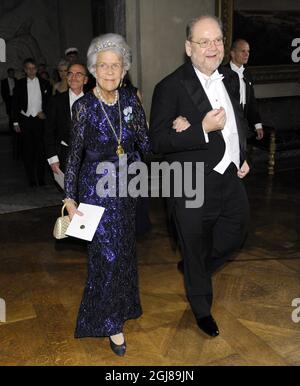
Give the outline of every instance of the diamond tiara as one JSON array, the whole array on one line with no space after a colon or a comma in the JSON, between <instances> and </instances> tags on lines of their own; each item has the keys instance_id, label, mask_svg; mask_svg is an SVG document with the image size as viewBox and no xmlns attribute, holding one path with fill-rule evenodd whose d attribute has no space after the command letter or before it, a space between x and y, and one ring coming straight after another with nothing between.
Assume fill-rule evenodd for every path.
<instances>
[{"instance_id":1,"label":"diamond tiara","mask_svg":"<svg viewBox=\"0 0 300 386\"><path fill-rule=\"evenodd\" d=\"M97 45L95 49L96 54L97 53L104 50L111 48L115 48L119 49L122 53L124 56L126 53L126 49L123 47L122 47L116 43L113 42L109 40Z\"/></svg>"}]
</instances>

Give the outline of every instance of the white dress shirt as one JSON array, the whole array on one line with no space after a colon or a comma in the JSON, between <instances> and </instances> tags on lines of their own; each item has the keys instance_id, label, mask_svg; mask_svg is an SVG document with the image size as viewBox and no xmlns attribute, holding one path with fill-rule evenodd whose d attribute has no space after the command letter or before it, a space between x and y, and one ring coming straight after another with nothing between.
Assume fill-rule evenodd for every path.
<instances>
[{"instance_id":1,"label":"white dress shirt","mask_svg":"<svg viewBox=\"0 0 300 386\"><path fill-rule=\"evenodd\" d=\"M82 97L83 96L84 96L83 90L79 95L76 95L70 88L69 90L69 97L70 105L70 109L71 119L72 117L72 107L75 101Z\"/></svg>"},{"instance_id":2,"label":"white dress shirt","mask_svg":"<svg viewBox=\"0 0 300 386\"><path fill-rule=\"evenodd\" d=\"M218 109L223 106L226 114L226 120L224 128L221 130L225 143L225 152L221 161L216 166L214 169L217 173L223 174L232 161L236 165L239 170L240 166L240 153L239 140L236 121L234 112L230 98L222 81L223 77L217 70L209 77L201 72L196 68L194 67L198 78L202 85L211 104L213 109ZM207 133L205 133L206 142L210 142Z\"/></svg>"},{"instance_id":3,"label":"white dress shirt","mask_svg":"<svg viewBox=\"0 0 300 386\"><path fill-rule=\"evenodd\" d=\"M246 103L246 85L244 80L244 76L243 74L245 69L243 65L240 67L239 67L236 65L231 61L230 60L230 65L231 69L237 73L239 77L240 89L240 104L242 104L243 108ZM262 123L256 123L255 125L255 129L262 129Z\"/></svg>"},{"instance_id":4,"label":"white dress shirt","mask_svg":"<svg viewBox=\"0 0 300 386\"><path fill-rule=\"evenodd\" d=\"M243 73L245 69L243 65L240 68L231 61L230 64L231 69L237 73L239 77L240 91L240 104L242 104L244 108L244 106L246 103L246 87L245 83L243 79L244 77Z\"/></svg>"},{"instance_id":5,"label":"white dress shirt","mask_svg":"<svg viewBox=\"0 0 300 386\"><path fill-rule=\"evenodd\" d=\"M27 85L28 105L27 110L26 112L22 110L21 113L26 116L28 117L33 116L31 117L36 117L38 113L42 111L42 97L39 80L36 76L34 79L27 78Z\"/></svg>"},{"instance_id":6,"label":"white dress shirt","mask_svg":"<svg viewBox=\"0 0 300 386\"><path fill-rule=\"evenodd\" d=\"M71 118L72 116L72 107L75 101L84 96L84 93L82 91L81 93L77 95L70 89L69 90L69 96L70 112ZM48 161L49 165L59 162L58 154L48 159ZM68 145L65 141L61 141L61 145L65 146L69 146Z\"/></svg>"}]
</instances>

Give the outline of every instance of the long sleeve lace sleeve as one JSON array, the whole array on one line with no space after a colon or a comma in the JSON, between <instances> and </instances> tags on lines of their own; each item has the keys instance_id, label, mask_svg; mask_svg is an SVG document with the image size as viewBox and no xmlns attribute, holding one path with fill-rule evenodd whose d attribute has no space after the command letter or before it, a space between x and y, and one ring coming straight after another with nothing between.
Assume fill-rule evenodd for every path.
<instances>
[{"instance_id":1,"label":"long sleeve lace sleeve","mask_svg":"<svg viewBox=\"0 0 300 386\"><path fill-rule=\"evenodd\" d=\"M150 147L149 130L144 110L140 102L137 97L135 97L134 112L134 118L135 138L135 142L137 146L140 153L144 156L150 153L151 148Z\"/></svg>"},{"instance_id":2,"label":"long sleeve lace sleeve","mask_svg":"<svg viewBox=\"0 0 300 386\"><path fill-rule=\"evenodd\" d=\"M82 101L79 101L74 103L72 110L72 120L70 140L69 149L69 153L66 166L64 186L65 190L66 197L77 200L78 190L78 179L80 170L81 162L84 146L84 136L86 121L86 107Z\"/></svg>"}]
</instances>

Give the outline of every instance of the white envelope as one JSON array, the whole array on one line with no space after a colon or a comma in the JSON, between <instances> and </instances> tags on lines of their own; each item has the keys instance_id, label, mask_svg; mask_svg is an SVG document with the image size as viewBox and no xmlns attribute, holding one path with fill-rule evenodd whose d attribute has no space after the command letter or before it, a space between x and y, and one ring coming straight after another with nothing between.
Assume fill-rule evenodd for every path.
<instances>
[{"instance_id":1,"label":"white envelope","mask_svg":"<svg viewBox=\"0 0 300 386\"><path fill-rule=\"evenodd\" d=\"M90 241L93 239L95 233L105 209L105 208L98 206L88 204L80 203L78 210L83 213L83 217L76 214L73 217L71 222L66 231L66 235L71 236L85 240Z\"/></svg>"},{"instance_id":2,"label":"white envelope","mask_svg":"<svg viewBox=\"0 0 300 386\"><path fill-rule=\"evenodd\" d=\"M60 169L58 173L53 173L55 181L57 182L60 187L64 190L64 174Z\"/></svg>"}]
</instances>

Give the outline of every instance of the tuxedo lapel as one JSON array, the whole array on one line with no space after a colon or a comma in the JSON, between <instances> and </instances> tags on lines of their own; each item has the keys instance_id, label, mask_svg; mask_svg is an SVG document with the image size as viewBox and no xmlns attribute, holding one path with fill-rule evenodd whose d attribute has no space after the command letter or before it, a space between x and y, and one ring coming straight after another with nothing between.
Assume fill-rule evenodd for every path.
<instances>
[{"instance_id":1,"label":"tuxedo lapel","mask_svg":"<svg viewBox=\"0 0 300 386\"><path fill-rule=\"evenodd\" d=\"M48 90L47 83L39 78L38 79L39 83L41 92L43 105L45 105L48 97L51 97L48 94Z\"/></svg>"},{"instance_id":2,"label":"tuxedo lapel","mask_svg":"<svg viewBox=\"0 0 300 386\"><path fill-rule=\"evenodd\" d=\"M231 68L229 64L224 66L223 65L218 68L219 73L221 73L224 77L223 82L225 86L228 93L239 101L240 99L240 87L238 74L234 72Z\"/></svg>"},{"instance_id":3,"label":"tuxedo lapel","mask_svg":"<svg viewBox=\"0 0 300 386\"><path fill-rule=\"evenodd\" d=\"M206 94L199 80L191 63L190 62L186 64L184 70L184 77L181 81L184 87L195 105L198 109L201 114L206 113L213 109Z\"/></svg>"},{"instance_id":4,"label":"tuxedo lapel","mask_svg":"<svg viewBox=\"0 0 300 386\"><path fill-rule=\"evenodd\" d=\"M69 143L69 138L71 125L71 121L70 102L69 91L67 91L57 96L57 102L59 129L61 137L64 141L64 142Z\"/></svg>"},{"instance_id":5,"label":"tuxedo lapel","mask_svg":"<svg viewBox=\"0 0 300 386\"><path fill-rule=\"evenodd\" d=\"M199 80L191 63L186 63L184 71L184 77L181 81L184 87L195 105L203 117L210 111L213 109L211 104L200 81ZM209 133L209 136L216 134L223 138L222 131L217 131L213 133Z\"/></svg>"},{"instance_id":6,"label":"tuxedo lapel","mask_svg":"<svg viewBox=\"0 0 300 386\"><path fill-rule=\"evenodd\" d=\"M28 108L28 94L27 81L27 77L26 77L21 80L22 82L21 93L22 93L21 97L22 109L25 113L26 112Z\"/></svg>"},{"instance_id":7,"label":"tuxedo lapel","mask_svg":"<svg viewBox=\"0 0 300 386\"><path fill-rule=\"evenodd\" d=\"M250 90L251 84L248 76L247 75L246 69L244 72L244 77L243 79L245 83L246 89L246 104L250 103L249 102L250 96Z\"/></svg>"},{"instance_id":8,"label":"tuxedo lapel","mask_svg":"<svg viewBox=\"0 0 300 386\"><path fill-rule=\"evenodd\" d=\"M63 98L63 107L62 105L63 115L64 113L67 117L68 124L69 123L71 123L71 119L70 104L70 100L69 91L68 91L64 93Z\"/></svg>"}]
</instances>

